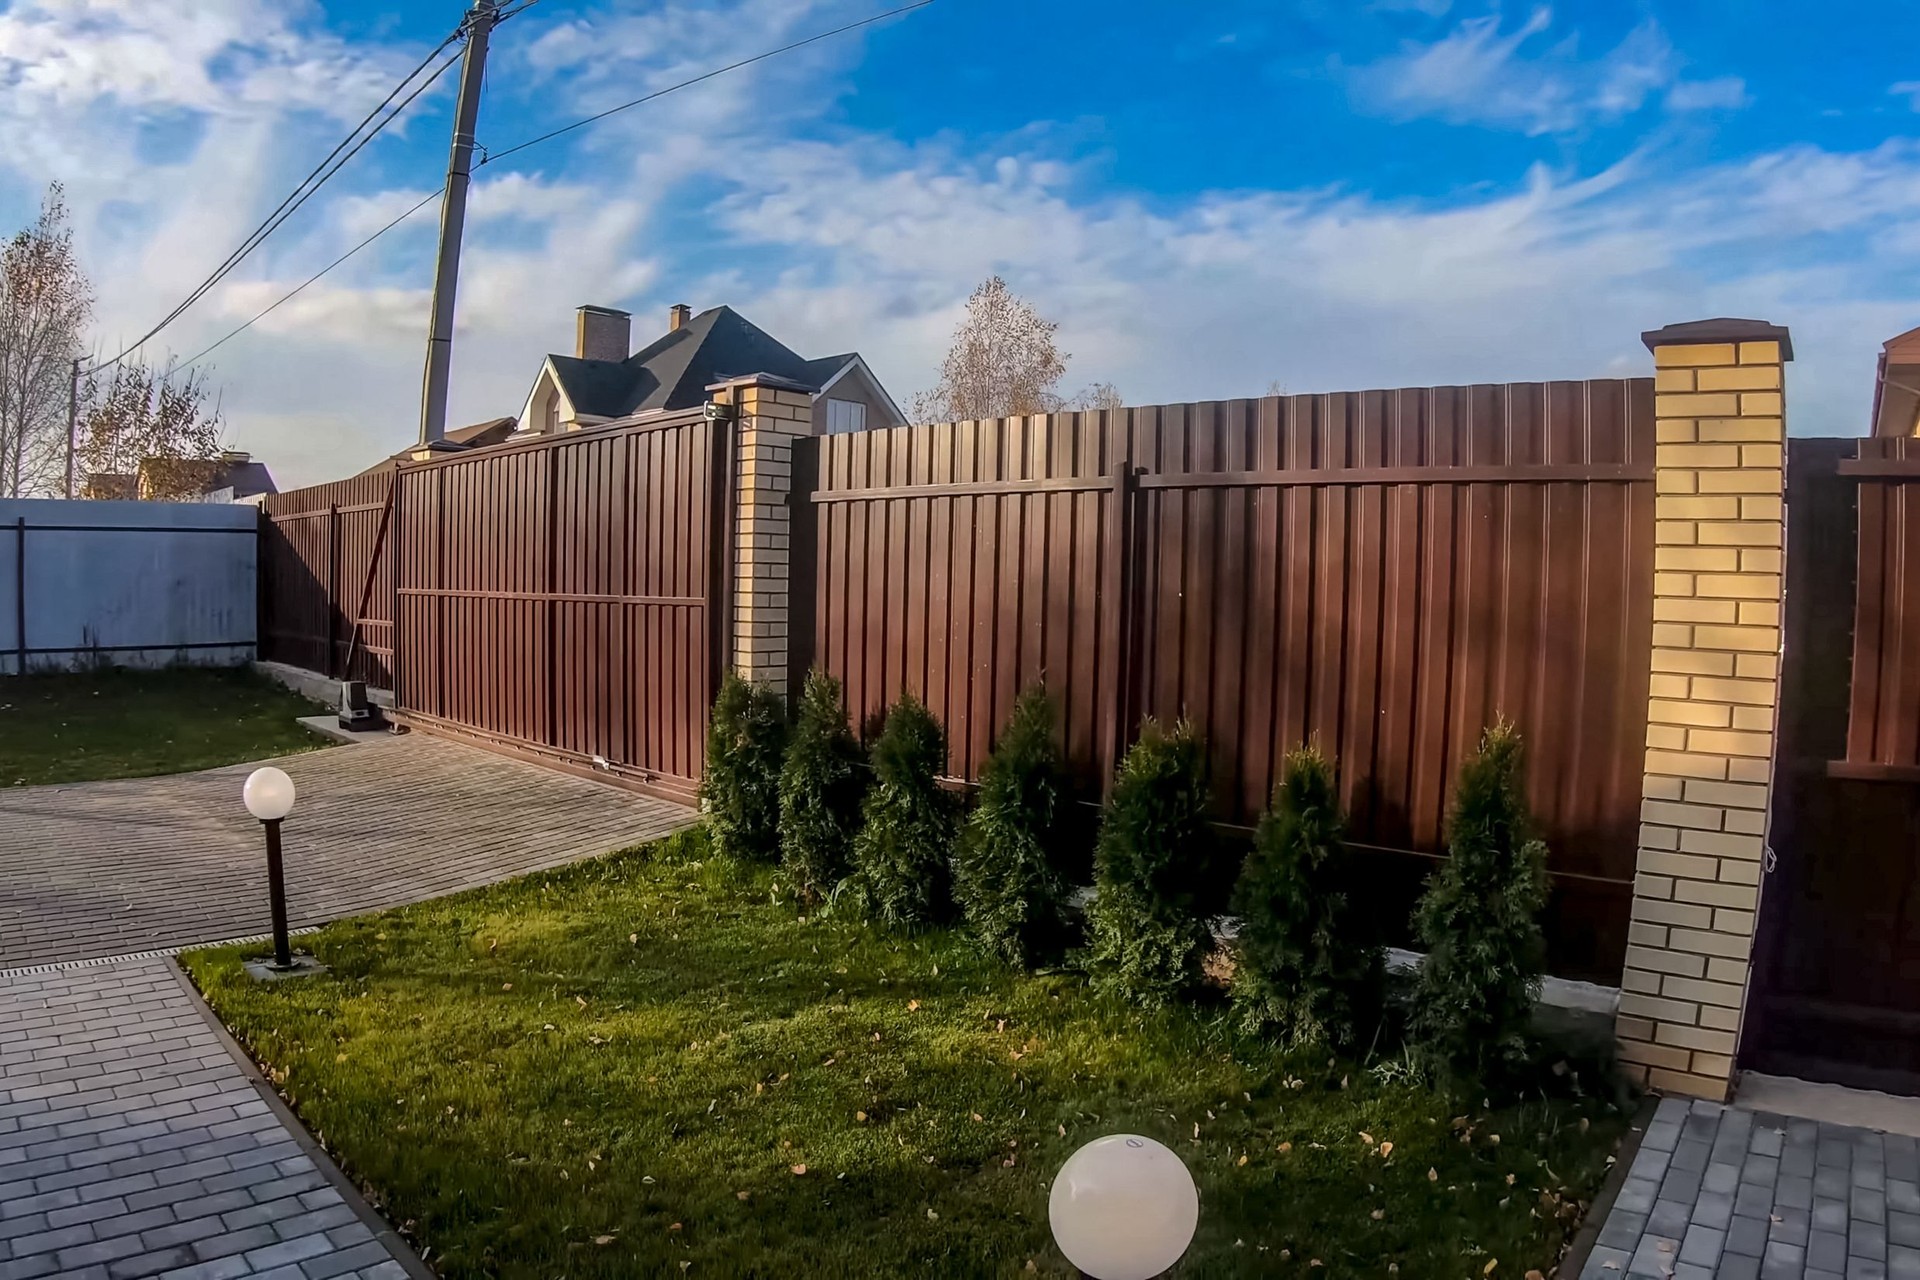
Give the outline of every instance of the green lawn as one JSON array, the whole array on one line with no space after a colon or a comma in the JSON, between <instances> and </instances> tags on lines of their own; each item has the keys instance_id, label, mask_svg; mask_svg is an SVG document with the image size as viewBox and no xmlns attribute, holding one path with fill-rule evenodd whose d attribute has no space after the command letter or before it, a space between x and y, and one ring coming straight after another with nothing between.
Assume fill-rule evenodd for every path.
<instances>
[{"instance_id":1,"label":"green lawn","mask_svg":"<svg viewBox=\"0 0 1920 1280\"><path fill-rule=\"evenodd\" d=\"M324 978L256 985L240 972L242 948L196 953L185 961L203 991L341 1163L447 1276L939 1277L1074 1273L1050 1243L1046 1213L1048 1178L1077 1145L1112 1131L1154 1135L1186 1158L1202 1188L1201 1230L1178 1276L1359 1276L1512 1277L1550 1267L1602 1177L1625 1118L1610 1102L1580 1095L1581 1069L1547 1074L1556 1095L1498 1109L1379 1079L1355 1063L1286 1056L1229 1032L1215 1010L1144 1015L1091 996L1079 974L1017 975L944 931L901 940L841 918L797 921L772 872L702 862L698 835L433 903L337 924L304 941L332 970Z\"/></svg>"},{"instance_id":2,"label":"green lawn","mask_svg":"<svg viewBox=\"0 0 1920 1280\"><path fill-rule=\"evenodd\" d=\"M148 672L113 670L0 678L0 788L176 773L310 750L327 744L294 721L322 708L249 670L182 667Z\"/></svg>"}]
</instances>

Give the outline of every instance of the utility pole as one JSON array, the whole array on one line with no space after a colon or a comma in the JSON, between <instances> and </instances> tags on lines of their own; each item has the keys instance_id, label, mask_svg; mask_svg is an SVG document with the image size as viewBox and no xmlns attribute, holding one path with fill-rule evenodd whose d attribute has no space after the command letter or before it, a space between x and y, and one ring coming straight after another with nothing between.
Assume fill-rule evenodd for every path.
<instances>
[{"instance_id":1,"label":"utility pole","mask_svg":"<svg viewBox=\"0 0 1920 1280\"><path fill-rule=\"evenodd\" d=\"M76 441L78 393L82 360L78 356L72 360L65 454L65 483L64 496L69 500L75 497L74 481Z\"/></svg>"},{"instance_id":2,"label":"utility pole","mask_svg":"<svg viewBox=\"0 0 1920 1280\"><path fill-rule=\"evenodd\" d=\"M499 0L476 0L465 21L467 35L445 193L422 398L420 443L425 446L443 438L445 433L456 296L462 240L477 121L490 35L498 17Z\"/></svg>"}]
</instances>

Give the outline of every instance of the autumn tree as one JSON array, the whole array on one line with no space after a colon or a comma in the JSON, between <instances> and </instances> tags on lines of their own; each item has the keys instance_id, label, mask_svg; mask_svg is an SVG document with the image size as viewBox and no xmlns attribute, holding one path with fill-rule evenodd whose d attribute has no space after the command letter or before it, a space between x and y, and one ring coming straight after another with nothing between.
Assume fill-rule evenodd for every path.
<instances>
[{"instance_id":1,"label":"autumn tree","mask_svg":"<svg viewBox=\"0 0 1920 1280\"><path fill-rule=\"evenodd\" d=\"M15 234L0 251L0 496L14 497L53 490L64 469L71 361L80 349L81 331L91 313L92 291L75 253L62 186L50 185L35 223Z\"/></svg>"},{"instance_id":2,"label":"autumn tree","mask_svg":"<svg viewBox=\"0 0 1920 1280\"><path fill-rule=\"evenodd\" d=\"M210 463L219 456L222 421L219 403L204 373L167 367L159 371L131 357L114 366L106 377L90 376L80 425L77 455L84 473L140 476L139 497L156 500L181 500L199 495L215 477Z\"/></svg>"},{"instance_id":3,"label":"autumn tree","mask_svg":"<svg viewBox=\"0 0 1920 1280\"><path fill-rule=\"evenodd\" d=\"M916 421L960 421L1050 412L1062 406L1056 388L1065 371L1068 356L1059 349L1056 337L1058 325L1041 317L1031 304L1015 295L997 275L978 286L968 300L965 317L957 328L935 388L914 397L911 414Z\"/></svg>"}]
</instances>

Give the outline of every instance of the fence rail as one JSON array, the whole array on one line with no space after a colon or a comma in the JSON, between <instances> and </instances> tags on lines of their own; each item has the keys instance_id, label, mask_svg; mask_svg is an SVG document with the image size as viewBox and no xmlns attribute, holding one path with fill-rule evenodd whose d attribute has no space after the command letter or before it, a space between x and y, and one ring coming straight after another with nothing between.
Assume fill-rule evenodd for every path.
<instances>
[{"instance_id":1,"label":"fence rail","mask_svg":"<svg viewBox=\"0 0 1920 1280\"><path fill-rule=\"evenodd\" d=\"M812 507L796 524L795 570L812 581L801 654L843 679L855 718L867 723L904 690L922 698L949 729L951 774L972 780L1021 687L1043 679L1059 703L1066 757L1084 795L1098 795L1142 715L1191 719L1208 735L1220 815L1244 826L1264 807L1285 750L1312 739L1336 757L1356 842L1383 851L1383 910L1395 915L1412 897L1441 836L1452 778L1486 722L1506 714L1529 739L1531 800L1550 840L1557 881L1556 973L1617 974L1624 943L1639 814L1651 643L1653 403L1651 382L1636 380L1448 388L1219 402L898 429L803 441L794 488Z\"/></svg>"}]
</instances>

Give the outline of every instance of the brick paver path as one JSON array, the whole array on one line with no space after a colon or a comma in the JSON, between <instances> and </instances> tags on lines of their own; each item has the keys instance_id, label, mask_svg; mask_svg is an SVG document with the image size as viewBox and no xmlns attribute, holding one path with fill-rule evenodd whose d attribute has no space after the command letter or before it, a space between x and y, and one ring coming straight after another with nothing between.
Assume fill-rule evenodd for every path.
<instances>
[{"instance_id":1,"label":"brick paver path","mask_svg":"<svg viewBox=\"0 0 1920 1280\"><path fill-rule=\"evenodd\" d=\"M1666 1098L1661 1102L1580 1280L1672 1277L1679 1280L1912 1280L1920 1276L1920 1158L1913 1138Z\"/></svg>"},{"instance_id":2,"label":"brick paver path","mask_svg":"<svg viewBox=\"0 0 1920 1280\"><path fill-rule=\"evenodd\" d=\"M269 927L262 838L239 802L248 765L174 777L0 791L0 1280L271 1277L275 1280L395 1280L430 1274L364 1204L228 1045L169 958L76 963L264 932ZM284 832L291 920L297 926L427 898L623 847L668 833L693 819L689 810L417 733L280 760L301 792Z\"/></svg>"},{"instance_id":3,"label":"brick paver path","mask_svg":"<svg viewBox=\"0 0 1920 1280\"><path fill-rule=\"evenodd\" d=\"M162 1275L179 1280L261 1275L294 1280L353 1275L366 1280L403 1280L410 1273L376 1232L391 1236L377 1220L367 1221L280 1120L248 1070L235 1061L167 960L150 959L0 978L0 1279L17 1280L53 1275L101 1280Z\"/></svg>"},{"instance_id":4,"label":"brick paver path","mask_svg":"<svg viewBox=\"0 0 1920 1280\"><path fill-rule=\"evenodd\" d=\"M300 797L283 830L290 918L295 927L423 899L557 865L665 835L693 818L688 809L416 732L275 761L294 779ZM120 955L255 934L269 930L263 836L241 804L241 786L252 764L176 776L0 791L0 970L73 959Z\"/></svg>"}]
</instances>

